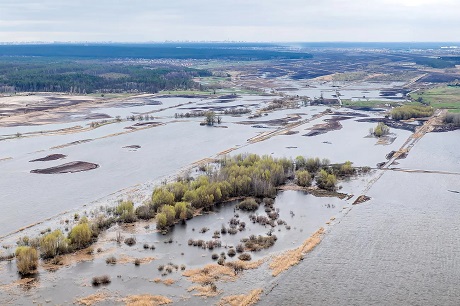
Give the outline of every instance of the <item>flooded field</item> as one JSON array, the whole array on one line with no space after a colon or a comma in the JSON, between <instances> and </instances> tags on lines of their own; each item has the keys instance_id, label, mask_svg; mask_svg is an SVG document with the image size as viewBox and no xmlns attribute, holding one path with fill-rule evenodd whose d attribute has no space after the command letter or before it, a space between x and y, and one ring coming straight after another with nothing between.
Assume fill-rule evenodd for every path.
<instances>
[{"instance_id":1,"label":"flooded field","mask_svg":"<svg viewBox=\"0 0 460 306\"><path fill-rule=\"evenodd\" d=\"M388 154L404 148L412 132L393 128L383 142L368 133L377 124L356 121L361 118L383 118L382 112L358 111L342 107L309 106L296 95L333 97L338 92L328 84L306 89L303 82L289 82L296 90L278 90L292 97L241 94L223 98L196 98L155 96L130 99L126 104L121 102L76 110L62 116L65 120L41 125L0 127L0 166L3 201L0 219L0 255L10 255L18 238L27 235L33 237L50 229L60 229L65 233L78 222L74 215L93 217L129 197L137 207L151 197L153 188L186 173L193 177L204 172L199 168L223 156L249 153L294 159L298 156L325 158L332 164L351 161L355 167L368 167L367 172L339 181L339 193L317 194L289 186L279 190L274 202L279 221L273 226L254 222L254 216L263 216L269 212L263 205L251 213L236 209L239 199L223 203L164 233L158 231L154 220L114 225L104 232L92 247L63 257L60 263L42 262L36 277L21 279L13 261L0 261L0 304L84 304L80 298L97 299L100 305L124 304L127 296L147 293L168 297L174 302L185 302L192 305L215 304L224 296L241 294L262 288L261 305L343 304L385 301L390 305L407 301L406 288L419 288L411 291L410 299L435 304L440 300L430 300L430 291L437 296L447 287L446 303L457 298L452 286L457 275L454 263L445 261L453 256L456 245L455 238L439 239L457 232L454 220L459 188L459 148L451 145L459 137L458 132L427 134L411 151L407 158L392 162ZM276 236L276 242L268 248L250 252L251 260L246 268L225 280L218 279L212 292L186 274L209 264L218 269L217 258L223 252L228 262L237 262L228 252L251 236ZM404 85L399 82L381 83L353 83L339 89L342 99L374 99L403 100L400 93L381 95ZM275 275L274 260L303 246L299 260ZM215 111L223 121L213 126L203 126L205 111ZM451 174L407 173L393 168L455 172ZM111 285L95 287L91 284L93 277L107 275ZM211 250L194 245L219 238L220 244ZM234 220L245 224L232 234L226 231ZM289 107L273 107L275 99L287 99ZM370 201L355 205L362 194L371 197ZM421 279L411 279L411 271L418 271ZM388 288L389 296L381 296L382 287ZM135 241L131 246L124 242L128 237ZM113 255L117 264L107 263ZM442 224L445 216L452 223ZM435 180L437 188L429 188ZM96 114L106 119L94 119Z\"/></svg>"}]
</instances>

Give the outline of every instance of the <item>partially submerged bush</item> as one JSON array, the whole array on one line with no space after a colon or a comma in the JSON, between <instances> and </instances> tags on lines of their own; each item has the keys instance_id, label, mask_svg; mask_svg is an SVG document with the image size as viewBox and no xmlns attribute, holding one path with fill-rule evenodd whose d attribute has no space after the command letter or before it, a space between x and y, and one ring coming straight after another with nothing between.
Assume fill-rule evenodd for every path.
<instances>
[{"instance_id":1,"label":"partially submerged bush","mask_svg":"<svg viewBox=\"0 0 460 306\"><path fill-rule=\"evenodd\" d=\"M44 258L52 258L60 254L63 254L67 252L69 248L70 240L65 237L63 233L59 230L56 230L44 236L40 240L40 246L41 256Z\"/></svg>"},{"instance_id":2,"label":"partially submerged bush","mask_svg":"<svg viewBox=\"0 0 460 306\"><path fill-rule=\"evenodd\" d=\"M111 257L106 258L106 264L108 264L115 265L117 261L117 259L113 256L109 256Z\"/></svg>"},{"instance_id":3,"label":"partially submerged bush","mask_svg":"<svg viewBox=\"0 0 460 306\"><path fill-rule=\"evenodd\" d=\"M238 256L238 258L239 260L244 261L250 261L251 259L251 255L248 253L244 253Z\"/></svg>"},{"instance_id":4,"label":"partially submerged bush","mask_svg":"<svg viewBox=\"0 0 460 306\"><path fill-rule=\"evenodd\" d=\"M260 235L256 237L255 235L252 235L248 238L240 240L244 243L246 249L252 251L259 251L259 250L268 248L274 245L277 239L276 235L266 236L265 237Z\"/></svg>"},{"instance_id":5,"label":"partially submerged bush","mask_svg":"<svg viewBox=\"0 0 460 306\"><path fill-rule=\"evenodd\" d=\"M259 205L254 198L248 198L237 204L237 208L246 211L254 211L258 209L259 207Z\"/></svg>"},{"instance_id":6,"label":"partially submerged bush","mask_svg":"<svg viewBox=\"0 0 460 306\"><path fill-rule=\"evenodd\" d=\"M77 225L73 228L69 234L69 237L72 244L75 248L80 249L85 247L88 246L91 241L92 236L92 232L87 222L84 222Z\"/></svg>"},{"instance_id":7,"label":"partially submerged bush","mask_svg":"<svg viewBox=\"0 0 460 306\"><path fill-rule=\"evenodd\" d=\"M377 137L381 137L385 135L389 134L390 128L382 122L379 122L375 128L373 130L371 127L370 132L371 134Z\"/></svg>"},{"instance_id":8,"label":"partially submerged bush","mask_svg":"<svg viewBox=\"0 0 460 306\"><path fill-rule=\"evenodd\" d=\"M304 187L309 187L311 186L312 178L310 174L307 170L300 170L296 172L296 181L297 185Z\"/></svg>"},{"instance_id":9,"label":"partially submerged bush","mask_svg":"<svg viewBox=\"0 0 460 306\"><path fill-rule=\"evenodd\" d=\"M229 257L233 257L237 254L236 253L235 249L231 248L232 249L229 249L227 253Z\"/></svg>"},{"instance_id":10,"label":"partially submerged bush","mask_svg":"<svg viewBox=\"0 0 460 306\"><path fill-rule=\"evenodd\" d=\"M110 283L111 281L109 276L107 275L102 275L104 276L99 276L93 277L92 281L92 285L94 286L105 285Z\"/></svg>"},{"instance_id":11,"label":"partially submerged bush","mask_svg":"<svg viewBox=\"0 0 460 306\"><path fill-rule=\"evenodd\" d=\"M142 205L138 207L137 207L135 211L135 216L136 214L137 218L144 220L148 220L154 217L155 215L155 211L148 205Z\"/></svg>"},{"instance_id":12,"label":"partially submerged bush","mask_svg":"<svg viewBox=\"0 0 460 306\"><path fill-rule=\"evenodd\" d=\"M28 275L33 274L36 270L38 266L38 253L36 249L28 246L21 246L17 248L15 253L16 257L16 261L18 272L22 275Z\"/></svg>"},{"instance_id":13,"label":"partially submerged bush","mask_svg":"<svg viewBox=\"0 0 460 306\"><path fill-rule=\"evenodd\" d=\"M128 237L130 238L126 238L124 241L125 244L129 246L132 246L136 244L136 238L134 237Z\"/></svg>"},{"instance_id":14,"label":"partially submerged bush","mask_svg":"<svg viewBox=\"0 0 460 306\"><path fill-rule=\"evenodd\" d=\"M336 186L337 180L335 175L327 173L325 170L321 170L316 178L316 183L319 188L332 191L336 189Z\"/></svg>"}]
</instances>

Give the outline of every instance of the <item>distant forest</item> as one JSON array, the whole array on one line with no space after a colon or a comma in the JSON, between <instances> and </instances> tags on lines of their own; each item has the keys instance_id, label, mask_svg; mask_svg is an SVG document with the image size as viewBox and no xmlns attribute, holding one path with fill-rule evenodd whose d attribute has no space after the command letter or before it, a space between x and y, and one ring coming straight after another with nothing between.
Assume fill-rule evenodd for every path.
<instances>
[{"instance_id":1,"label":"distant forest","mask_svg":"<svg viewBox=\"0 0 460 306\"><path fill-rule=\"evenodd\" d=\"M51 92L92 93L146 92L155 93L162 90L183 89L192 89L199 88L199 84L193 81L193 77L204 76L210 76L211 72L204 70L193 69L173 66L157 68L140 65L132 65L102 61L54 61L31 58L19 60L5 60L3 57L0 61L0 92L38 92L42 91Z\"/></svg>"},{"instance_id":2,"label":"distant forest","mask_svg":"<svg viewBox=\"0 0 460 306\"><path fill-rule=\"evenodd\" d=\"M311 58L310 54L293 52L267 44L178 44L169 43L148 45L138 44L95 44L91 45L71 44L4 45L0 45L0 92L36 92L40 91L57 92L87 93L132 92L145 92L154 93L162 90L183 89L201 89L199 84L193 81L193 77L211 75L210 71L180 67L171 65L145 64L136 64L136 60L173 59L209 60L213 59L239 61L258 60Z\"/></svg>"}]
</instances>

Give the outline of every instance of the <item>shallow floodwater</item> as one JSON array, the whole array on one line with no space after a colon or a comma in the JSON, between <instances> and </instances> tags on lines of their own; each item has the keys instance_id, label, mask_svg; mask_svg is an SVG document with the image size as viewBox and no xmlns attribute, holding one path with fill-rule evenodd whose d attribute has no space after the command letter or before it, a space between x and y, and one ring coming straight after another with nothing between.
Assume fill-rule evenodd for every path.
<instances>
[{"instance_id":1,"label":"shallow floodwater","mask_svg":"<svg viewBox=\"0 0 460 306\"><path fill-rule=\"evenodd\" d=\"M460 187L460 176L420 173L386 172L370 191L371 201L354 207L340 222L333 226L320 245L305 258L299 265L264 288L274 288L260 302L265 305L383 305L457 305L460 298L458 283L460 277L457 256L460 247L458 219L460 215L460 195L447 190Z\"/></svg>"},{"instance_id":2,"label":"shallow floodwater","mask_svg":"<svg viewBox=\"0 0 460 306\"><path fill-rule=\"evenodd\" d=\"M129 256L133 258L156 257L152 262L136 267L131 263L109 266L104 263L109 254L98 257L92 261L79 263L52 273L41 271L39 278L38 285L29 290L23 302L34 300L41 302L48 300L55 304L72 302L74 296L86 296L95 292L99 289L90 286L91 278L98 275L108 274L113 282L106 288L112 292L118 292L121 296L150 293L154 290L156 294L172 296L176 301L179 296L190 295L185 291L191 284L181 276L181 271L174 272L165 277L157 269L159 265L171 262L178 265L184 264L189 269L212 263L211 254L215 253L228 252L227 246L234 246L239 243L241 239L253 235L266 235L270 227L252 223L248 218L249 213L235 210L235 201L217 207L213 212L189 220L186 225L176 225L171 232L166 235L162 235L153 230L154 224L142 234L123 232L124 237L134 236L137 241L136 245L129 247L124 244L118 245L113 241L108 240L103 246L104 250L116 250L115 257ZM345 201L334 198L319 198L297 191L285 191L278 194L274 207L279 209L280 219L285 220L292 229L287 229L284 225L276 226L273 233L278 239L274 246L268 249L252 253L252 259L256 260L270 254L298 246L314 232L333 217L340 217L344 212L343 208L348 205ZM246 222L246 229L234 235L226 234L221 234L222 247L211 251L188 245L188 239L201 239L205 241L212 240L213 232L221 229L222 225L229 227L229 220L237 214L240 221ZM7 272L0 279L0 284L14 281L17 276L15 272L15 266L11 265ZM177 282L170 287L152 282L155 278L172 278ZM113 236L120 229L116 226L103 236ZM157 246L155 250L143 250L144 243ZM265 216L263 205L254 213ZM198 232L204 225L210 229L205 233ZM164 243L171 238L173 243ZM54 278L63 281L53 282Z\"/></svg>"}]
</instances>

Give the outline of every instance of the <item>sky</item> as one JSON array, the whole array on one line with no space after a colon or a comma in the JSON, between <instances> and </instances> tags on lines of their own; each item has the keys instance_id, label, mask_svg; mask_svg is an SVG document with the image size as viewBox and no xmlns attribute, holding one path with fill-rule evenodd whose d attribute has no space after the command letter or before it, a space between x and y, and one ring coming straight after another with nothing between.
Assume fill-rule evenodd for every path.
<instances>
[{"instance_id":1,"label":"sky","mask_svg":"<svg viewBox=\"0 0 460 306\"><path fill-rule=\"evenodd\" d=\"M259 0L4 0L0 0L0 42L60 41L115 42L186 41L237 41L260 42L310 42L343 41L366 42L398 42L403 41L456 42L460 40L460 0Z\"/></svg>"}]
</instances>

